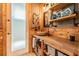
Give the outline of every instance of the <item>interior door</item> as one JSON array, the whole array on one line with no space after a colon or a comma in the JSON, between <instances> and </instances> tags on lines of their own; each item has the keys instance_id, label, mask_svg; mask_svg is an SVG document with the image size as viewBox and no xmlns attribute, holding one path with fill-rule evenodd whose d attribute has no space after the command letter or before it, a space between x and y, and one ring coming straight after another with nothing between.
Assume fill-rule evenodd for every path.
<instances>
[{"instance_id":1,"label":"interior door","mask_svg":"<svg viewBox=\"0 0 79 59\"><path fill-rule=\"evenodd\" d=\"M26 22L27 24L26 17L26 8L24 3L12 3L11 6L11 34L12 32L11 37L11 51L12 55L21 55L27 52L27 27Z\"/></svg>"}]
</instances>

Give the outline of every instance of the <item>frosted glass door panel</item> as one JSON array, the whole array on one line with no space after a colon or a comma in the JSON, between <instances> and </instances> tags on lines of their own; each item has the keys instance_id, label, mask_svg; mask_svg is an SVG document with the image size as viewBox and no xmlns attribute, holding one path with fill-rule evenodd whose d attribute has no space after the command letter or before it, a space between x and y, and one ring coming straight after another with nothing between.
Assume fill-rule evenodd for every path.
<instances>
[{"instance_id":1,"label":"frosted glass door panel","mask_svg":"<svg viewBox=\"0 0 79 59\"><path fill-rule=\"evenodd\" d=\"M11 6L11 10L12 14L11 12L12 16L12 20L11 25L12 23L11 28L12 26L11 30L12 28L12 46L11 50L14 51L19 50L25 48L26 41L25 43L26 39L26 21L25 12L26 14L25 10L26 12L25 8L25 4L19 3L13 3Z\"/></svg>"}]
</instances>

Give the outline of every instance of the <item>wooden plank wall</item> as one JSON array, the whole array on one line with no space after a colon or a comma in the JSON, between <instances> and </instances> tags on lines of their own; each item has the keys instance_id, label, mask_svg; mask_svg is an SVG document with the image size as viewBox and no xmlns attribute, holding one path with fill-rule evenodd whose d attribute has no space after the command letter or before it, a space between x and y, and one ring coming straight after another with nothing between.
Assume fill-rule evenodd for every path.
<instances>
[{"instance_id":1,"label":"wooden plank wall","mask_svg":"<svg viewBox=\"0 0 79 59\"><path fill-rule=\"evenodd\" d=\"M2 36L2 44L1 43L0 45L2 45L2 51L1 50L0 52L1 54L1 51L3 56L8 55L10 55L10 44L11 46L10 41L11 37L10 39L11 36L8 34L11 34L10 29L10 24L11 26L10 22L11 24L10 19L11 21L10 17L10 13L11 15L10 10L10 4L5 3L1 3L2 7L1 6L2 12L1 10L2 20L1 18L2 22L1 20L2 24L1 27L2 25L2 35L1 34L0 36Z\"/></svg>"},{"instance_id":2,"label":"wooden plank wall","mask_svg":"<svg viewBox=\"0 0 79 59\"><path fill-rule=\"evenodd\" d=\"M3 53L3 44L2 41L3 43L3 38L2 33L3 35L2 28L2 13L0 13L0 54L2 57ZM0 4L0 12L2 12L2 4Z\"/></svg>"},{"instance_id":3,"label":"wooden plank wall","mask_svg":"<svg viewBox=\"0 0 79 59\"><path fill-rule=\"evenodd\" d=\"M32 28L32 14L34 13L39 14L39 18L40 26L40 30L44 29L43 28L43 5L42 4L38 4L34 3L36 4L32 3L34 4L26 4L27 6L27 15L28 27L27 26L28 30L27 28L28 32L28 37L29 41L28 39L29 46L28 46L29 48L29 52L32 52L32 39L33 37L32 36L34 35L36 31L33 29Z\"/></svg>"},{"instance_id":4,"label":"wooden plank wall","mask_svg":"<svg viewBox=\"0 0 79 59\"><path fill-rule=\"evenodd\" d=\"M2 3L2 23L3 27L2 32L3 30L3 55L6 55L6 3Z\"/></svg>"},{"instance_id":5,"label":"wooden plank wall","mask_svg":"<svg viewBox=\"0 0 79 59\"><path fill-rule=\"evenodd\" d=\"M31 8L32 10L31 4L27 3L29 4L26 4L27 14L26 16L27 20L27 25L28 25L27 29L28 35L28 48L29 52L33 50L29 48L31 48L31 27L32 21L31 23L32 15L31 17L32 12Z\"/></svg>"}]
</instances>

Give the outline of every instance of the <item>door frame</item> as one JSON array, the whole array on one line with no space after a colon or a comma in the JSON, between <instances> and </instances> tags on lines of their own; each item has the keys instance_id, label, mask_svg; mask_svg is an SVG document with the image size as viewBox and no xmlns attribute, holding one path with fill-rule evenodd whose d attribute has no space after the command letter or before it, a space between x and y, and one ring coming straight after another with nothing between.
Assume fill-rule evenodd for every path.
<instances>
[{"instance_id":1,"label":"door frame","mask_svg":"<svg viewBox=\"0 0 79 59\"><path fill-rule=\"evenodd\" d=\"M26 35L27 35L26 37L26 48L23 49L21 49L14 52L11 52L11 44L12 42L11 42L11 3L7 3L5 4L6 17L5 18L7 19L5 21L6 22L5 25L4 25L6 28L5 27L6 35L5 35L5 43L4 43L5 47L4 50L5 50L5 52L4 55L7 55L7 56L21 55L24 54L28 52L28 37L27 36L28 36L28 30L27 30L28 29L28 25L27 25L28 21L26 20ZM25 4L26 5L26 4ZM26 19L27 19L27 18ZM6 48L6 49L5 49Z\"/></svg>"}]
</instances>

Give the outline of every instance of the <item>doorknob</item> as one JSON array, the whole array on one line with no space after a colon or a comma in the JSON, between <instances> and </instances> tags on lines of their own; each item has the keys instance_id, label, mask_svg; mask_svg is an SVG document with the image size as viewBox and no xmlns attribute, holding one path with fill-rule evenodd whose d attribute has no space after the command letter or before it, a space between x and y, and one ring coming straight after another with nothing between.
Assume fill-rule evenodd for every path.
<instances>
[{"instance_id":1,"label":"doorknob","mask_svg":"<svg viewBox=\"0 0 79 59\"><path fill-rule=\"evenodd\" d=\"M8 33L9 36L11 33Z\"/></svg>"},{"instance_id":2,"label":"doorknob","mask_svg":"<svg viewBox=\"0 0 79 59\"><path fill-rule=\"evenodd\" d=\"M8 22L10 22L10 19L8 19Z\"/></svg>"}]
</instances>

